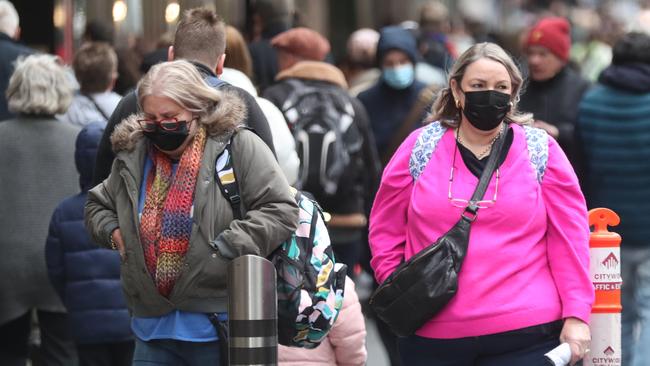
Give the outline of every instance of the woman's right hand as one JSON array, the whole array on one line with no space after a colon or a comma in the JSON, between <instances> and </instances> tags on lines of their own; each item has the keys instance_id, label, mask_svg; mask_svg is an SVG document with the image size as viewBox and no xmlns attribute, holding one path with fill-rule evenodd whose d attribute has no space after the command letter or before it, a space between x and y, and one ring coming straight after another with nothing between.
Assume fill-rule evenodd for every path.
<instances>
[{"instance_id":1,"label":"woman's right hand","mask_svg":"<svg viewBox=\"0 0 650 366\"><path fill-rule=\"evenodd\" d=\"M112 239L115 244L117 250L118 250L121 260L124 261L126 257L125 248L124 242L119 228L116 228L111 234Z\"/></svg>"},{"instance_id":2,"label":"woman's right hand","mask_svg":"<svg viewBox=\"0 0 650 366\"><path fill-rule=\"evenodd\" d=\"M575 365L579 360L583 359L586 354L590 352L589 348L591 340L591 335L589 325L578 318L569 317L565 319L563 328L561 332L560 339L561 343L568 343L571 349L572 355L569 365Z\"/></svg>"}]
</instances>

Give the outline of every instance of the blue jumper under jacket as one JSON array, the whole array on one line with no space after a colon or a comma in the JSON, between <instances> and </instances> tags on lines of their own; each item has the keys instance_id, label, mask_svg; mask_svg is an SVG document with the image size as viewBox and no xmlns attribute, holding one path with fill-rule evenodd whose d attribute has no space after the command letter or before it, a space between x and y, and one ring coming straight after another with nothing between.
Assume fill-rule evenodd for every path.
<instances>
[{"instance_id":1,"label":"blue jumper under jacket","mask_svg":"<svg viewBox=\"0 0 650 366\"><path fill-rule=\"evenodd\" d=\"M81 131L76 141L75 161L79 172L82 192L61 202L54 212L50 224L49 233L46 244L46 260L50 280L67 309L70 329L74 340L79 344L91 344L121 342L133 339L130 327L130 318L124 298L120 278L120 260L118 252L100 248L92 242L84 226L83 216L87 193L92 177L97 148L106 123L89 125Z\"/></svg>"},{"instance_id":2,"label":"blue jumper under jacket","mask_svg":"<svg viewBox=\"0 0 650 366\"><path fill-rule=\"evenodd\" d=\"M612 209L620 216L621 222L614 230L622 235L622 245L629 247L650 246L650 213L646 208L650 203L650 64L612 65L602 73L598 84L586 94L580 105L578 124L579 137L582 141L586 167L585 194L590 208L605 207Z\"/></svg>"}]
</instances>

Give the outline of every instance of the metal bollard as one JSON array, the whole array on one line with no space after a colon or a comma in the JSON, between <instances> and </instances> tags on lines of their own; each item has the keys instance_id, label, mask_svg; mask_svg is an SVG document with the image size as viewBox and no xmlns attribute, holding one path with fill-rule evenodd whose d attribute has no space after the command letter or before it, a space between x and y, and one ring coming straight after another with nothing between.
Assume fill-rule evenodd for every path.
<instances>
[{"instance_id":1,"label":"metal bollard","mask_svg":"<svg viewBox=\"0 0 650 366\"><path fill-rule=\"evenodd\" d=\"M603 365L616 366L621 366L621 285L620 246L621 238L619 234L608 231L608 225L614 226L619 224L620 218L611 210L603 208L598 208L589 211L589 225L595 227L590 237L590 271L596 294L595 301L592 311L591 327L592 339L589 353L585 354L584 366L599 366Z\"/></svg>"},{"instance_id":2,"label":"metal bollard","mask_svg":"<svg viewBox=\"0 0 650 366\"><path fill-rule=\"evenodd\" d=\"M228 315L229 341L229 365L277 365L277 308L276 273L273 264L265 258L252 255L246 255L234 259L229 265L228 271L229 275L228 283L229 295Z\"/></svg>"}]
</instances>

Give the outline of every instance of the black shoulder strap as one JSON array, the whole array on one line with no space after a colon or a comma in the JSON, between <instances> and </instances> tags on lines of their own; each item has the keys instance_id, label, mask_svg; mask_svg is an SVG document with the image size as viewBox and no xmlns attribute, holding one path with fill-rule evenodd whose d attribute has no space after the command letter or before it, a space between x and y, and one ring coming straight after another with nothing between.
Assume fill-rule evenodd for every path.
<instances>
[{"instance_id":1,"label":"black shoulder strap","mask_svg":"<svg viewBox=\"0 0 650 366\"><path fill-rule=\"evenodd\" d=\"M462 217L472 222L476 219L479 207L477 201L483 199L485 193L490 180L497 166L507 133L503 132L506 127L502 125L502 131L494 143L489 157L485 167L482 173L478 184L470 200L469 204L462 213Z\"/></svg>"},{"instance_id":2,"label":"black shoulder strap","mask_svg":"<svg viewBox=\"0 0 650 366\"><path fill-rule=\"evenodd\" d=\"M215 165L215 179L222 193L231 205L235 219L242 219L241 200L238 184L236 178L233 164L232 149L233 134L228 141L222 153L217 158Z\"/></svg>"},{"instance_id":3,"label":"black shoulder strap","mask_svg":"<svg viewBox=\"0 0 650 366\"><path fill-rule=\"evenodd\" d=\"M111 117L104 112L96 102L92 96L88 94L84 93L81 94L89 100L90 100L93 105L98 112L104 117L104 119L108 121L108 119Z\"/></svg>"},{"instance_id":4,"label":"black shoulder strap","mask_svg":"<svg viewBox=\"0 0 650 366\"><path fill-rule=\"evenodd\" d=\"M235 131L231 136L222 152L217 158L215 165L215 179L223 195L229 202L232 208L235 219L242 219L242 202L233 162L232 145L235 135L239 132ZM256 132L250 128L242 126L240 129L246 129L254 133Z\"/></svg>"}]
</instances>

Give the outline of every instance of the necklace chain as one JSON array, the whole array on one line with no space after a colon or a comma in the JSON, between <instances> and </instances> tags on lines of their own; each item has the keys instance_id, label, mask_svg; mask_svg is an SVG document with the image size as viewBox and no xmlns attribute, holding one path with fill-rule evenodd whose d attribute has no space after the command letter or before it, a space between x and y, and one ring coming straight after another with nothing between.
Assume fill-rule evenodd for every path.
<instances>
[{"instance_id":1,"label":"necklace chain","mask_svg":"<svg viewBox=\"0 0 650 366\"><path fill-rule=\"evenodd\" d=\"M489 154L495 142L501 135L503 131L503 125L499 126L501 127L499 131L482 152L476 156L479 160L483 158ZM457 142L463 145L464 146L466 146L463 142L460 135L460 128L458 128L456 138L457 136Z\"/></svg>"}]
</instances>

